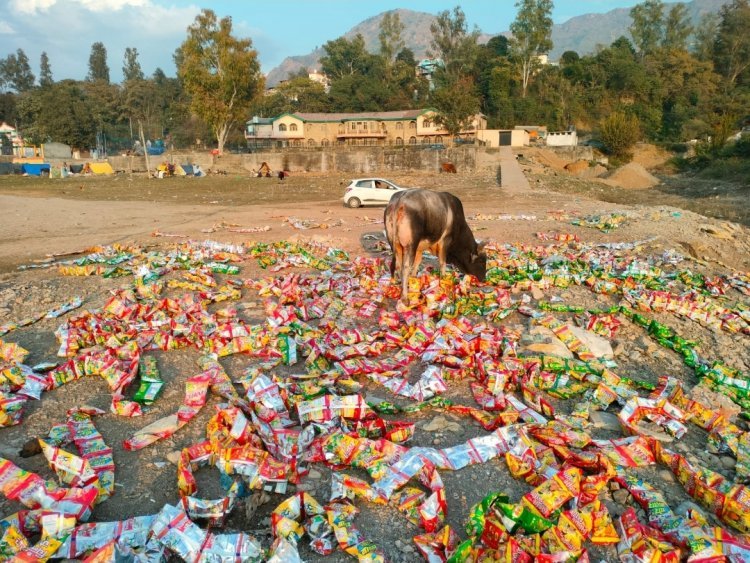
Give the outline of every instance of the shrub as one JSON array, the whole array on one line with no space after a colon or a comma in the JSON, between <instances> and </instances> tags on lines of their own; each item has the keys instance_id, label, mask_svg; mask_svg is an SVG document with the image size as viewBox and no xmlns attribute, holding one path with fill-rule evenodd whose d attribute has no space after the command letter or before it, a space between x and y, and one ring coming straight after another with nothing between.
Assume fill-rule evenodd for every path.
<instances>
[{"instance_id":1,"label":"shrub","mask_svg":"<svg viewBox=\"0 0 750 563\"><path fill-rule=\"evenodd\" d=\"M621 159L625 159L633 146L640 138L640 124L638 118L634 116L620 112L614 112L602 121L600 127L600 137L610 154Z\"/></svg>"}]
</instances>

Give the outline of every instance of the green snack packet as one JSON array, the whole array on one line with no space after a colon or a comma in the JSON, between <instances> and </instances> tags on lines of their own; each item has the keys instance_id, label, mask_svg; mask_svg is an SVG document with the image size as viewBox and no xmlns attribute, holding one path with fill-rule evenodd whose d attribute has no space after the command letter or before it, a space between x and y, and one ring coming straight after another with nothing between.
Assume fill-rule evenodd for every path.
<instances>
[{"instance_id":1,"label":"green snack packet","mask_svg":"<svg viewBox=\"0 0 750 563\"><path fill-rule=\"evenodd\" d=\"M549 520L535 514L521 505L516 505L500 502L494 507L499 513L503 524L512 534L518 527L522 528L529 534L540 533L552 527L554 523Z\"/></svg>"},{"instance_id":2,"label":"green snack packet","mask_svg":"<svg viewBox=\"0 0 750 563\"><path fill-rule=\"evenodd\" d=\"M164 383L160 376L155 358L151 356L146 356L141 358L139 365L140 385L133 398L137 402L147 405L152 404L155 400L163 387Z\"/></svg>"}]
</instances>

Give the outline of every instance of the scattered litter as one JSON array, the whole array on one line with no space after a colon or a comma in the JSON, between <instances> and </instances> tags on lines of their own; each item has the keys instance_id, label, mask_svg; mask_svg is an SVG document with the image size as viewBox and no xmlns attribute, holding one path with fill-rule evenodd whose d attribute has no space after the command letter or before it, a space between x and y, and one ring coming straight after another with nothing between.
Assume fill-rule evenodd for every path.
<instances>
[{"instance_id":1,"label":"scattered litter","mask_svg":"<svg viewBox=\"0 0 750 563\"><path fill-rule=\"evenodd\" d=\"M401 544L403 553L418 551L429 561L501 560L585 561L595 546L628 561L749 559L750 436L738 422L750 408L750 375L724 363L649 314L670 317L742 339L750 335L750 307L740 299L750 293L749 275L737 273L709 277L686 270L673 251L656 257L633 251L650 241L592 245L564 233L539 233L548 246L490 244L486 284L451 271L442 277L424 273L406 305L382 258L354 257L320 243L225 243L183 240L155 249L133 245L96 248L83 257L55 263L60 275L120 277L124 282L100 308L69 315L55 331L61 363L24 364L29 353L16 343L0 340L0 426L22 424L24 406L56 388L92 375L102 377L111 391L110 414L88 407L74 408L37 443L58 480L53 482L0 457L0 492L28 509L6 517L0 526L0 556L9 558L180 559L186 560L299 561L300 541L321 556L341 550L360 560L384 561L386 552L357 527L358 503L390 505L418 529L413 546ZM195 422L212 394L219 398L207 416L205 437L182 450L161 453L151 466L176 465L179 503L156 506L154 513L114 522L88 522L100 502L114 502L116 463L94 423L94 416L141 416L159 403L165 384L155 354L190 348L198 354L196 372L185 380L183 402L176 411L139 427L122 445L126 450L142 450ZM610 341L626 326L680 357L702 383L688 392L679 379L664 376L655 384L620 375ZM513 500L488 479L486 496L470 509L465 534L447 524L449 492L443 474L500 458L526 491ZM263 490L281 495L270 515L270 543L244 532L220 532L233 509L253 511L268 499ZM663 492L632 471L660 464L712 520L696 509L673 510ZM677 451L694 428L700 430L708 448L726 458L733 473L724 475ZM553 294L575 287L620 300L606 309L590 309ZM213 500L199 497L195 472L206 466L218 470L223 493ZM331 468L331 496L318 499L304 483L315 463ZM469 425L478 435L447 446L411 444L425 433L456 436ZM238 314L239 299L257 301L262 320L251 324ZM250 260L273 275L253 279L236 277ZM56 318L81 306L79 298L34 319ZM220 363L229 356L252 358L241 373ZM467 386L477 406L468 406L447 393ZM324 228L339 224L286 219L295 229ZM30 323L3 326L4 334ZM402 417L423 413L420 423ZM513 314L514 325L500 323Z\"/></svg>"}]
</instances>

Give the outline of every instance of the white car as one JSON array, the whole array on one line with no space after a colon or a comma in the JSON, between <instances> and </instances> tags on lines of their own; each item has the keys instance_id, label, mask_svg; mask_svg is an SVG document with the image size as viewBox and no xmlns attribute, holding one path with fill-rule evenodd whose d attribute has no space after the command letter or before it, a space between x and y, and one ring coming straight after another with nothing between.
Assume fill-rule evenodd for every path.
<instances>
[{"instance_id":1,"label":"white car","mask_svg":"<svg viewBox=\"0 0 750 563\"><path fill-rule=\"evenodd\" d=\"M400 186L391 181L380 178L359 178L354 180L346 187L343 200L345 205L351 208L357 208L364 205L386 205L395 193L408 189Z\"/></svg>"}]
</instances>

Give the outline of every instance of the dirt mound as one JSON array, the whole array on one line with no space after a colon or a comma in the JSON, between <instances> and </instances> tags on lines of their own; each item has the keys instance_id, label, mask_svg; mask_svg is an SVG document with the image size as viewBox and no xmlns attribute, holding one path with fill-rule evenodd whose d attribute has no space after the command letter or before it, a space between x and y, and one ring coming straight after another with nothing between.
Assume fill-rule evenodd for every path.
<instances>
[{"instance_id":1,"label":"dirt mound","mask_svg":"<svg viewBox=\"0 0 750 563\"><path fill-rule=\"evenodd\" d=\"M536 148L524 148L524 155L527 159L553 169L560 171L564 170L569 161L559 156L554 151L534 147Z\"/></svg>"},{"instance_id":2,"label":"dirt mound","mask_svg":"<svg viewBox=\"0 0 750 563\"><path fill-rule=\"evenodd\" d=\"M632 162L617 169L607 178L602 180L609 185L630 189L644 189L653 187L659 183L658 179L647 171L641 164Z\"/></svg>"},{"instance_id":3,"label":"dirt mound","mask_svg":"<svg viewBox=\"0 0 750 563\"><path fill-rule=\"evenodd\" d=\"M579 161L572 162L565 165L565 170L574 175L578 176L582 175L589 167L589 162L585 160L577 160Z\"/></svg>"},{"instance_id":4,"label":"dirt mound","mask_svg":"<svg viewBox=\"0 0 750 563\"><path fill-rule=\"evenodd\" d=\"M632 162L642 165L645 169L652 169L663 165L672 155L668 152L654 145L645 143L639 143L634 147L633 158Z\"/></svg>"}]
</instances>

